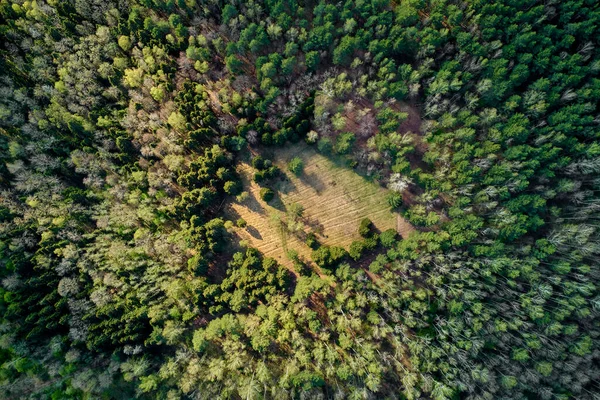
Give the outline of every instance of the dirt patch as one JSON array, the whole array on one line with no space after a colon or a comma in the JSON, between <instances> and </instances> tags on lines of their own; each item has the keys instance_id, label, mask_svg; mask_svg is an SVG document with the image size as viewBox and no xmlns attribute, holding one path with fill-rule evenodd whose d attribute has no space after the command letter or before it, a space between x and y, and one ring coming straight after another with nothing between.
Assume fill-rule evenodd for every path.
<instances>
[{"instance_id":1,"label":"dirt patch","mask_svg":"<svg viewBox=\"0 0 600 400\"><path fill-rule=\"evenodd\" d=\"M281 169L285 176L270 185L277 193L276 199L268 204L261 200L259 194L261 187L251 180L254 170L247 162L241 163L238 169L243 181L244 189L249 192L249 198L243 204L233 202L227 206L227 211L232 218L242 217L247 223L246 228L236 228L235 232L241 238L260 250L265 256L273 257L280 263L293 269L292 264L286 257L287 250L294 249L304 260L310 260L312 250L302 241L308 232L315 233L319 242L326 245L335 245L347 248L355 240L360 240L357 230L361 219L367 217L371 219L378 230L399 229L398 219L403 220L401 235L405 238L414 228L397 214L390 211L386 198L388 190L360 176L350 169L338 166L334 162L318 153L311 146L301 143L273 151L272 159ZM282 228L277 219L285 218L290 207L295 202L304 208L303 216L300 221L303 228L293 234ZM287 161L298 155L304 162L304 171L298 178L286 170Z\"/></svg>"}]
</instances>

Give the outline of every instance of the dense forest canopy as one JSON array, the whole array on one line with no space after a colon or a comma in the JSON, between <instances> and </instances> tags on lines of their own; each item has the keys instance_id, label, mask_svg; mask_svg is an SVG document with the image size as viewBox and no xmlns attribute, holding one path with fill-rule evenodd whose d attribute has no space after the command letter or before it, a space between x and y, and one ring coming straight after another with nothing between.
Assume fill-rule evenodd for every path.
<instances>
[{"instance_id":1,"label":"dense forest canopy","mask_svg":"<svg viewBox=\"0 0 600 400\"><path fill-rule=\"evenodd\" d=\"M398 0L305 1L301 0L0 0L0 397L8 399L313 399L598 399L600 395L600 195L600 4L594 0ZM289 203L289 191L322 181L316 196L334 185L352 200L362 191L325 178L324 162L314 166L316 156L375 185L398 222L381 230L367 206L357 207L352 244L342 245L325 234L332 222L311 220L313 203ZM266 230L271 229L285 260L277 259L255 246ZM260 230L234 210L274 209Z\"/></svg>"}]
</instances>

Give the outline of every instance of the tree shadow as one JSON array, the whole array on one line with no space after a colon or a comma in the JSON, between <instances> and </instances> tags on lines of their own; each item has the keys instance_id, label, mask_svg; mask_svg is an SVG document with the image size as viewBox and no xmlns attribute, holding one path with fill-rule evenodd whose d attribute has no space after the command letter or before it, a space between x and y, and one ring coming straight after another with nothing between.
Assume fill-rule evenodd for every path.
<instances>
[{"instance_id":1,"label":"tree shadow","mask_svg":"<svg viewBox=\"0 0 600 400\"><path fill-rule=\"evenodd\" d=\"M247 232L253 237L257 239L261 240L263 239L262 236L259 231L255 227L251 226L247 226L246 229Z\"/></svg>"},{"instance_id":2,"label":"tree shadow","mask_svg":"<svg viewBox=\"0 0 600 400\"><path fill-rule=\"evenodd\" d=\"M286 212L286 207L285 205L279 196L276 196L269 202L268 203L270 206L284 213Z\"/></svg>"},{"instance_id":3,"label":"tree shadow","mask_svg":"<svg viewBox=\"0 0 600 400\"><path fill-rule=\"evenodd\" d=\"M278 180L277 185L277 191L282 193L284 194L288 194L296 190L296 186L289 177L285 173L281 173L281 175Z\"/></svg>"},{"instance_id":4,"label":"tree shadow","mask_svg":"<svg viewBox=\"0 0 600 400\"><path fill-rule=\"evenodd\" d=\"M314 173L306 173L302 174L299 178L305 185L312 187L316 192L318 196L328 187L325 183L317 174L313 172Z\"/></svg>"},{"instance_id":5,"label":"tree shadow","mask_svg":"<svg viewBox=\"0 0 600 400\"><path fill-rule=\"evenodd\" d=\"M308 217L303 217L302 220L310 229L311 231L312 232L323 237L327 237L324 234L324 225L316 219ZM306 237L304 237L305 241Z\"/></svg>"},{"instance_id":6,"label":"tree shadow","mask_svg":"<svg viewBox=\"0 0 600 400\"><path fill-rule=\"evenodd\" d=\"M246 207L252 211L262 215L266 214L265 213L265 211L263 207L257 199L255 195L249 190L247 191L248 195L247 199L242 202L241 204Z\"/></svg>"}]
</instances>

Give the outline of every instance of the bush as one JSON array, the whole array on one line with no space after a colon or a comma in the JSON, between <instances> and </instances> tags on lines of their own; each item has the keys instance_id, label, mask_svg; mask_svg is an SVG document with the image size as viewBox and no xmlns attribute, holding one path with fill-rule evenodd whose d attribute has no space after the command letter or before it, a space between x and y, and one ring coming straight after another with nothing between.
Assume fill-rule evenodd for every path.
<instances>
[{"instance_id":1,"label":"bush","mask_svg":"<svg viewBox=\"0 0 600 400\"><path fill-rule=\"evenodd\" d=\"M288 164L288 167L289 171L298 176L302 173L304 166L302 159L298 157L294 157Z\"/></svg>"},{"instance_id":2,"label":"bush","mask_svg":"<svg viewBox=\"0 0 600 400\"><path fill-rule=\"evenodd\" d=\"M389 229L381 233L380 237L380 241L383 246L387 248L391 248L394 244L396 242L396 238L397 232L393 229Z\"/></svg>"},{"instance_id":3,"label":"bush","mask_svg":"<svg viewBox=\"0 0 600 400\"><path fill-rule=\"evenodd\" d=\"M401 194L397 192L391 192L390 194L389 192L387 199L388 203L392 209L397 209L402 206L403 202L403 199Z\"/></svg>"},{"instance_id":4,"label":"bush","mask_svg":"<svg viewBox=\"0 0 600 400\"><path fill-rule=\"evenodd\" d=\"M237 219L236 224L238 227L243 228L247 226L247 222L242 218L238 218L240 219Z\"/></svg>"},{"instance_id":5,"label":"bush","mask_svg":"<svg viewBox=\"0 0 600 400\"><path fill-rule=\"evenodd\" d=\"M369 218L365 218L361 221L358 232L361 236L365 237L369 237L371 234L371 230L373 226L372 222Z\"/></svg>"},{"instance_id":6,"label":"bush","mask_svg":"<svg viewBox=\"0 0 600 400\"><path fill-rule=\"evenodd\" d=\"M274 198L275 194L270 188L262 188L260 191L260 196L263 201L268 202L269 202Z\"/></svg>"}]
</instances>

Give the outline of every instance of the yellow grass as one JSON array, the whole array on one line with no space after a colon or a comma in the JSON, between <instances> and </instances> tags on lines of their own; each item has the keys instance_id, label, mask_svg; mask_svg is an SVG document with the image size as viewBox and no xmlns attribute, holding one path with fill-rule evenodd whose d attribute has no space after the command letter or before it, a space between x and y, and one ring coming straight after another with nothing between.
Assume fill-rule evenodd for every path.
<instances>
[{"instance_id":1,"label":"yellow grass","mask_svg":"<svg viewBox=\"0 0 600 400\"><path fill-rule=\"evenodd\" d=\"M283 265L291 267L291 263L286 256L286 249L295 249L305 261L310 261L311 249L294 235L283 234L273 221L272 215L278 213L285 215L285 210L291 203L298 203L304 207L304 232L314 231L320 243L348 248L352 241L361 239L357 231L361 219L367 217L372 220L377 230L383 231L391 228L400 229L400 234L404 236L414 229L397 214L390 211L386 198L388 191L377 184L367 180L348 168L338 166L332 161L304 143L300 143L281 149L275 149L271 158L288 178L283 180L278 179L272 187L276 192L276 199L269 204L261 200L259 194L261 186L252 181L254 170L248 163L239 164L238 171L242 177L245 190L249 192L250 198L241 204L233 203L227 206L232 217L241 217L248 223L246 228L236 228L237 235L258 249L265 255L274 258ZM287 170L287 163L296 155L304 161L304 172L298 178Z\"/></svg>"}]
</instances>

